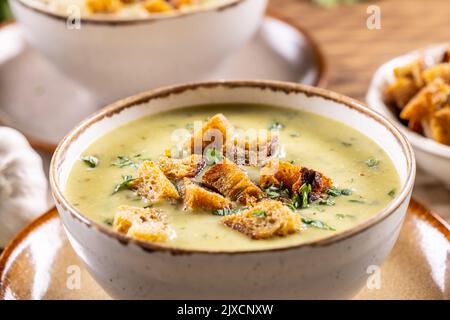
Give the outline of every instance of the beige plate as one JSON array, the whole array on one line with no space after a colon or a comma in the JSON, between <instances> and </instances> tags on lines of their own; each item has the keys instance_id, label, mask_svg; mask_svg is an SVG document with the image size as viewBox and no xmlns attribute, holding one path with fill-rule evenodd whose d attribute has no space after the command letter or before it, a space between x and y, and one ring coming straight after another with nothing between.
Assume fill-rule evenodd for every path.
<instances>
[{"instance_id":1,"label":"beige plate","mask_svg":"<svg viewBox=\"0 0 450 320\"><path fill-rule=\"evenodd\" d=\"M108 295L91 278L69 245L55 208L30 224L13 240L0 257L0 299L109 299ZM450 232L447 225L420 204L412 199L406 220L397 243L381 270L381 289L364 289L354 298L359 299L450 299Z\"/></svg>"},{"instance_id":2,"label":"beige plate","mask_svg":"<svg viewBox=\"0 0 450 320\"><path fill-rule=\"evenodd\" d=\"M0 27L0 43L9 44L0 47L0 123L19 129L26 135L33 147L46 152L53 152L60 139L79 122L98 108L96 104L87 92L58 72L49 62L45 60L26 44L20 26L14 23ZM217 73L211 76L211 79L270 79L297 82L310 85L324 86L326 69L324 58L315 42L308 33L290 21L273 16L266 17L258 33L246 46L227 61ZM196 80L194 74L192 80Z\"/></svg>"}]
</instances>

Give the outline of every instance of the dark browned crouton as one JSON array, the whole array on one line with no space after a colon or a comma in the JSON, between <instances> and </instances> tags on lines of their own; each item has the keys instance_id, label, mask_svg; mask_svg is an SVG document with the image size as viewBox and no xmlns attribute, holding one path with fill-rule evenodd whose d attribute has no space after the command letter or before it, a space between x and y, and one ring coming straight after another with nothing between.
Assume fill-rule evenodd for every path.
<instances>
[{"instance_id":1,"label":"dark browned crouton","mask_svg":"<svg viewBox=\"0 0 450 320\"><path fill-rule=\"evenodd\" d=\"M274 156L277 152L279 147L278 143L279 141L279 137L277 133L266 130L257 133L254 137L248 137L236 138L231 141L229 141L224 149L224 154L227 158L240 165L244 165L260 166L265 164L271 156Z\"/></svg>"},{"instance_id":2,"label":"dark browned crouton","mask_svg":"<svg viewBox=\"0 0 450 320\"><path fill-rule=\"evenodd\" d=\"M264 239L276 236L285 236L300 231L301 225L301 216L293 212L279 201L271 200L263 200L251 208L236 214L229 215L221 218L223 224L248 236L254 239Z\"/></svg>"},{"instance_id":3,"label":"dark browned crouton","mask_svg":"<svg viewBox=\"0 0 450 320\"><path fill-rule=\"evenodd\" d=\"M213 145L216 149L221 150L226 143L227 139L232 137L234 133L234 127L223 114L217 114L212 117L205 123L201 129L194 132L191 138L185 143L184 149L189 150L194 154L202 154L205 149L209 146Z\"/></svg>"},{"instance_id":4,"label":"dark browned crouton","mask_svg":"<svg viewBox=\"0 0 450 320\"><path fill-rule=\"evenodd\" d=\"M175 236L174 230L170 228L164 220L164 216L158 210L151 208L143 208L128 206L120 206L114 217L113 228L116 231L136 239L155 242L163 242Z\"/></svg>"},{"instance_id":5,"label":"dark browned crouton","mask_svg":"<svg viewBox=\"0 0 450 320\"><path fill-rule=\"evenodd\" d=\"M158 162L158 166L165 175L165 176L171 180L177 180L182 179L188 177L195 177L204 167L206 163L201 155L192 154L192 155L183 159L178 159L170 158L165 156L160 158Z\"/></svg>"},{"instance_id":6,"label":"dark browned crouton","mask_svg":"<svg viewBox=\"0 0 450 320\"><path fill-rule=\"evenodd\" d=\"M198 209L209 210L209 211L222 209L227 208L231 206L231 202L219 194L208 190L200 186L194 182L187 178L183 179L183 186L182 191L184 199L184 209Z\"/></svg>"},{"instance_id":7,"label":"dark browned crouton","mask_svg":"<svg viewBox=\"0 0 450 320\"><path fill-rule=\"evenodd\" d=\"M318 196L333 185L332 180L317 171L296 165L280 160L272 160L267 163L267 165L261 169L260 180L260 186L263 187L273 186L280 187L282 186L288 189L293 193L297 192L303 184L307 183L311 185L311 191L313 196Z\"/></svg>"},{"instance_id":8,"label":"dark browned crouton","mask_svg":"<svg viewBox=\"0 0 450 320\"><path fill-rule=\"evenodd\" d=\"M177 190L174 185L170 182L161 170L157 165L150 161L145 161L141 166L138 171L138 176L132 185L132 188L136 190L139 195L153 202L157 202L161 200L168 199L172 199L177 200L180 198Z\"/></svg>"},{"instance_id":9,"label":"dark browned crouton","mask_svg":"<svg viewBox=\"0 0 450 320\"><path fill-rule=\"evenodd\" d=\"M238 201L247 205L253 203L262 197L264 193L250 180L246 173L239 169L237 165L225 159L223 162L212 166L205 172L202 178L202 183L208 187L219 192L220 193L233 201Z\"/></svg>"}]
</instances>

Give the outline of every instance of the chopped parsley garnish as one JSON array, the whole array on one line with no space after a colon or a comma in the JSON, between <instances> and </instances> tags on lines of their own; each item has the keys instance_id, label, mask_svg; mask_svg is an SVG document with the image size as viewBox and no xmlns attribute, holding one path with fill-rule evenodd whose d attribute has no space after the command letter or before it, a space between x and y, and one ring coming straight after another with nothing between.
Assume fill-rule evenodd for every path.
<instances>
[{"instance_id":1,"label":"chopped parsley garnish","mask_svg":"<svg viewBox=\"0 0 450 320\"><path fill-rule=\"evenodd\" d=\"M131 188L132 183L135 179L130 175L126 175L122 176L122 181L118 184L115 187L113 193L114 194L118 192L123 190L127 190Z\"/></svg>"},{"instance_id":2,"label":"chopped parsley garnish","mask_svg":"<svg viewBox=\"0 0 450 320\"><path fill-rule=\"evenodd\" d=\"M304 183L300 188L297 193L294 194L291 199L291 202L286 205L291 208L294 211L298 209L305 208L309 207L309 195L312 189L311 185L307 183Z\"/></svg>"},{"instance_id":3,"label":"chopped parsley garnish","mask_svg":"<svg viewBox=\"0 0 450 320\"><path fill-rule=\"evenodd\" d=\"M302 217L302 222L309 227L312 227L320 229L327 230L335 231L336 230L324 222L319 220L309 218L305 217Z\"/></svg>"},{"instance_id":4,"label":"chopped parsley garnish","mask_svg":"<svg viewBox=\"0 0 450 320\"><path fill-rule=\"evenodd\" d=\"M233 209L227 208L223 208L225 209L221 209L212 211L212 214L220 216L225 216L235 214L240 212L246 208Z\"/></svg>"},{"instance_id":5,"label":"chopped parsley garnish","mask_svg":"<svg viewBox=\"0 0 450 320\"><path fill-rule=\"evenodd\" d=\"M267 212L265 211L254 211L253 213L252 211L252 216L254 217L263 218L267 217Z\"/></svg>"},{"instance_id":6,"label":"chopped parsley garnish","mask_svg":"<svg viewBox=\"0 0 450 320\"><path fill-rule=\"evenodd\" d=\"M341 144L345 147L350 147L354 144L348 142L342 141Z\"/></svg>"},{"instance_id":7,"label":"chopped parsley garnish","mask_svg":"<svg viewBox=\"0 0 450 320\"><path fill-rule=\"evenodd\" d=\"M86 163L90 168L94 168L98 166L99 164L99 159L97 157L93 156L85 156L81 157L81 159L84 163Z\"/></svg>"},{"instance_id":8,"label":"chopped parsley garnish","mask_svg":"<svg viewBox=\"0 0 450 320\"><path fill-rule=\"evenodd\" d=\"M267 128L271 131L277 130L281 130L284 129L285 126L282 124L278 122L274 122Z\"/></svg>"},{"instance_id":9,"label":"chopped parsley garnish","mask_svg":"<svg viewBox=\"0 0 450 320\"><path fill-rule=\"evenodd\" d=\"M334 215L340 220L342 220L346 218L354 219L355 217L354 215L346 214L338 214Z\"/></svg>"},{"instance_id":10,"label":"chopped parsley garnish","mask_svg":"<svg viewBox=\"0 0 450 320\"><path fill-rule=\"evenodd\" d=\"M276 187L277 186L270 185L270 186L264 189L263 189L267 196L272 199L275 199L280 197L280 188Z\"/></svg>"},{"instance_id":11,"label":"chopped parsley garnish","mask_svg":"<svg viewBox=\"0 0 450 320\"><path fill-rule=\"evenodd\" d=\"M223 156L220 151L215 148L210 148L206 150L205 156L208 164L215 164L219 163L223 160Z\"/></svg>"},{"instance_id":12,"label":"chopped parsley garnish","mask_svg":"<svg viewBox=\"0 0 450 320\"><path fill-rule=\"evenodd\" d=\"M351 199L347 201L354 203L365 204L366 202L366 201L358 199Z\"/></svg>"},{"instance_id":13,"label":"chopped parsley garnish","mask_svg":"<svg viewBox=\"0 0 450 320\"><path fill-rule=\"evenodd\" d=\"M194 125L193 123L190 123L186 124L185 128L190 131L192 132L194 129Z\"/></svg>"},{"instance_id":14,"label":"chopped parsley garnish","mask_svg":"<svg viewBox=\"0 0 450 320\"><path fill-rule=\"evenodd\" d=\"M116 158L116 160L112 162L112 165L117 167L121 168L129 166L131 166L135 165L135 162L131 160L128 156L124 156L120 155Z\"/></svg>"},{"instance_id":15,"label":"chopped parsley garnish","mask_svg":"<svg viewBox=\"0 0 450 320\"><path fill-rule=\"evenodd\" d=\"M378 159L372 158L367 160L366 159L365 164L369 167L373 167L378 166L378 165L380 161Z\"/></svg>"},{"instance_id":16,"label":"chopped parsley garnish","mask_svg":"<svg viewBox=\"0 0 450 320\"><path fill-rule=\"evenodd\" d=\"M298 132L293 132L289 135L292 137L297 138L295 137L300 137L300 133Z\"/></svg>"},{"instance_id":17,"label":"chopped parsley garnish","mask_svg":"<svg viewBox=\"0 0 450 320\"><path fill-rule=\"evenodd\" d=\"M319 199L318 202L319 205L324 205L331 206L335 205L335 201L333 197L329 197L325 199Z\"/></svg>"},{"instance_id":18,"label":"chopped parsley garnish","mask_svg":"<svg viewBox=\"0 0 450 320\"><path fill-rule=\"evenodd\" d=\"M390 197L394 197L396 193L396 189L395 188L393 189L388 192L388 194Z\"/></svg>"},{"instance_id":19,"label":"chopped parsley garnish","mask_svg":"<svg viewBox=\"0 0 450 320\"><path fill-rule=\"evenodd\" d=\"M337 197L343 195L348 196L352 194L353 192L353 190L348 188L343 189L339 189L333 186L333 187L330 188L326 190L326 194L331 195L329 196Z\"/></svg>"},{"instance_id":20,"label":"chopped parsley garnish","mask_svg":"<svg viewBox=\"0 0 450 320\"><path fill-rule=\"evenodd\" d=\"M113 224L113 218L107 218L103 220L104 224L109 225L107 226L112 226Z\"/></svg>"}]
</instances>

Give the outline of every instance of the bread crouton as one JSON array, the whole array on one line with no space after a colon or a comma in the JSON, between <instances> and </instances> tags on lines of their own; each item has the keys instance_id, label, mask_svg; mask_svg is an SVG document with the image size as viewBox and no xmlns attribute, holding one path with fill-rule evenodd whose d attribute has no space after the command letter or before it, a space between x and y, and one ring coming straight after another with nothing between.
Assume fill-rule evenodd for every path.
<instances>
[{"instance_id":1,"label":"bread crouton","mask_svg":"<svg viewBox=\"0 0 450 320\"><path fill-rule=\"evenodd\" d=\"M271 200L263 200L253 207L247 210L221 218L221 222L226 226L238 231L254 239L264 239L276 236L285 236L300 231L301 225L301 216L293 212L279 201Z\"/></svg>"},{"instance_id":2,"label":"bread crouton","mask_svg":"<svg viewBox=\"0 0 450 320\"><path fill-rule=\"evenodd\" d=\"M416 60L403 66L396 67L393 71L395 76L397 79L402 78L407 78L412 79L417 87L420 87L424 85L424 82L422 78L422 71L424 70L425 66L425 65L422 59L418 59Z\"/></svg>"},{"instance_id":3,"label":"bread crouton","mask_svg":"<svg viewBox=\"0 0 450 320\"><path fill-rule=\"evenodd\" d=\"M449 101L450 93L450 86L445 83L442 79L438 78L432 82L420 90L420 91L405 107L400 114L401 119L409 120L412 124L416 122L420 122L424 119L429 118L436 109L439 109Z\"/></svg>"},{"instance_id":4,"label":"bread crouton","mask_svg":"<svg viewBox=\"0 0 450 320\"><path fill-rule=\"evenodd\" d=\"M204 174L202 178L202 183L208 187L219 192L220 193L233 201L238 201L246 205L250 204L261 198L264 194L249 178L246 173L239 169L239 167L234 163L225 159L222 163L216 164L210 167Z\"/></svg>"},{"instance_id":5,"label":"bread crouton","mask_svg":"<svg viewBox=\"0 0 450 320\"><path fill-rule=\"evenodd\" d=\"M114 217L113 228L116 231L135 239L156 242L161 242L169 240L175 236L174 230L170 228L164 220L164 218L160 211L152 208L143 208L128 206L120 206Z\"/></svg>"},{"instance_id":6,"label":"bread crouton","mask_svg":"<svg viewBox=\"0 0 450 320\"><path fill-rule=\"evenodd\" d=\"M450 145L450 105L444 108L435 112L432 116L430 120L430 124L431 136L434 140L443 144Z\"/></svg>"},{"instance_id":7,"label":"bread crouton","mask_svg":"<svg viewBox=\"0 0 450 320\"><path fill-rule=\"evenodd\" d=\"M394 82L387 87L385 91L385 95L384 99L386 103L390 105L394 104L398 109L403 109L405 105L409 102L420 89L411 78L399 78Z\"/></svg>"},{"instance_id":8,"label":"bread crouton","mask_svg":"<svg viewBox=\"0 0 450 320\"><path fill-rule=\"evenodd\" d=\"M160 13L173 11L174 9L169 3L163 0L147 0L142 3L142 5L148 13Z\"/></svg>"},{"instance_id":9,"label":"bread crouton","mask_svg":"<svg viewBox=\"0 0 450 320\"><path fill-rule=\"evenodd\" d=\"M201 155L192 154L191 156L181 159L170 158L165 156L160 158L158 162L159 167L166 177L172 180L177 180L182 179L186 177L195 177L204 167L206 163Z\"/></svg>"},{"instance_id":10,"label":"bread crouton","mask_svg":"<svg viewBox=\"0 0 450 320\"><path fill-rule=\"evenodd\" d=\"M145 161L141 166L138 171L138 177L133 181L132 188L136 190L139 195L143 197L152 202L157 202L161 200L168 199L172 199L177 200L180 198L177 190L173 184L168 179L157 165L150 161Z\"/></svg>"},{"instance_id":11,"label":"bread crouton","mask_svg":"<svg viewBox=\"0 0 450 320\"><path fill-rule=\"evenodd\" d=\"M441 63L436 65L435 65L427 69L422 72L422 76L426 83L430 83L434 81L435 79L440 78L443 80L448 84L450 83L450 64L448 63Z\"/></svg>"},{"instance_id":12,"label":"bread crouton","mask_svg":"<svg viewBox=\"0 0 450 320\"><path fill-rule=\"evenodd\" d=\"M271 160L261 170L259 183L261 187L266 187L273 186L280 187L282 186L288 189L293 193L296 193L305 182L311 185L311 191L313 195L320 195L333 185L332 180L317 171L303 167L281 160Z\"/></svg>"},{"instance_id":13,"label":"bread crouton","mask_svg":"<svg viewBox=\"0 0 450 320\"><path fill-rule=\"evenodd\" d=\"M223 114L217 114L212 117L203 125L201 129L196 130L193 134L184 145L184 149L189 150L194 154L202 154L205 149L209 146L215 146L213 147L221 151L227 140L227 138L231 138L234 133L234 127Z\"/></svg>"},{"instance_id":14,"label":"bread crouton","mask_svg":"<svg viewBox=\"0 0 450 320\"><path fill-rule=\"evenodd\" d=\"M224 155L237 164L242 165L262 166L273 156L278 152L279 146L279 137L277 133L266 130L257 132L252 136L247 136L233 139L232 141L229 141L224 149Z\"/></svg>"},{"instance_id":15,"label":"bread crouton","mask_svg":"<svg viewBox=\"0 0 450 320\"><path fill-rule=\"evenodd\" d=\"M118 11L122 8L122 2L119 0L86 0L86 6L90 12L95 13L114 13Z\"/></svg>"},{"instance_id":16,"label":"bread crouton","mask_svg":"<svg viewBox=\"0 0 450 320\"><path fill-rule=\"evenodd\" d=\"M183 186L182 191L184 199L184 209L201 209L210 211L222 209L227 208L231 206L231 202L219 194L208 190L200 186L194 182L187 178L183 179Z\"/></svg>"}]
</instances>

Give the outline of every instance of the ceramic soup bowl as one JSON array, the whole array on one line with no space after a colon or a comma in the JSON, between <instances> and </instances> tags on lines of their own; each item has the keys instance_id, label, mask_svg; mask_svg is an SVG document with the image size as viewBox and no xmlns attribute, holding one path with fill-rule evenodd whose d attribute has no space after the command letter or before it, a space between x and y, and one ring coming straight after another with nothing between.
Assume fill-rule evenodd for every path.
<instances>
[{"instance_id":1,"label":"ceramic soup bowl","mask_svg":"<svg viewBox=\"0 0 450 320\"><path fill-rule=\"evenodd\" d=\"M15 17L24 29L28 41L67 75L80 83L93 93L100 103L107 103L132 94L154 87L189 81L205 79L212 74L226 58L244 44L257 29L265 11L267 0L231 0L223 4L188 12L168 14L156 14L146 18L81 18L79 30L68 23L68 18L31 5L28 0L11 0L11 6Z\"/></svg>"},{"instance_id":2,"label":"ceramic soup bowl","mask_svg":"<svg viewBox=\"0 0 450 320\"><path fill-rule=\"evenodd\" d=\"M204 299L343 298L350 298L364 286L377 266L381 265L396 241L409 203L415 176L415 162L410 145L396 128L381 116L355 100L321 89L274 81L225 81L190 84L149 91L117 102L107 107L83 122L67 135L58 148L52 160L50 177L52 189L58 210L72 246L95 279L112 297L132 299ZM400 179L400 188L395 197L385 208L364 222L344 232L334 234L321 240L283 248L258 251L229 252L179 249L130 239L90 220L84 216L65 198L65 186L72 166L88 145L111 130L140 117L186 106L218 103L250 103L276 105L307 111L334 119L354 128L376 142L387 154L392 161Z\"/></svg>"}]
</instances>

